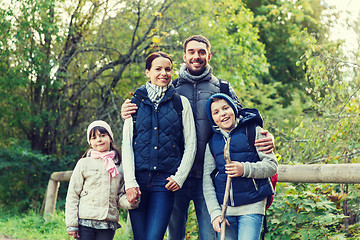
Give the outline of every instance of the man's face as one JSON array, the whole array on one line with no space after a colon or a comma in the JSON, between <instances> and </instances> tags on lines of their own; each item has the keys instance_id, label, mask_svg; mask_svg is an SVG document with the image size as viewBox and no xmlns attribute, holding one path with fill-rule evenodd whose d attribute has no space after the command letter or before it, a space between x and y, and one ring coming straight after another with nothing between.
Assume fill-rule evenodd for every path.
<instances>
[{"instance_id":1,"label":"man's face","mask_svg":"<svg viewBox=\"0 0 360 240\"><path fill-rule=\"evenodd\" d=\"M184 52L183 54L183 58L186 64L187 69L191 75L195 75L197 76L202 74L211 58L211 53L207 50L206 45L205 43L199 42L194 40L187 43L185 54Z\"/></svg>"}]
</instances>

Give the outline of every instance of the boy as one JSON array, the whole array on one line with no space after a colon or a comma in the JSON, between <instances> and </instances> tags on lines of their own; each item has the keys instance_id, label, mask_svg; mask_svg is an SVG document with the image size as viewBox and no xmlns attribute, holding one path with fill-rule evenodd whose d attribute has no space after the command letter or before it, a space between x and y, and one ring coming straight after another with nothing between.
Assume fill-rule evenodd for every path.
<instances>
[{"instance_id":1,"label":"boy","mask_svg":"<svg viewBox=\"0 0 360 240\"><path fill-rule=\"evenodd\" d=\"M255 132L255 139L261 138L262 124L262 119L257 109L244 109L238 110L233 100L226 94L218 93L209 98L206 105L207 114L214 133L207 146L205 153L203 183L203 190L207 207L209 212L214 230L220 233L221 215L221 207L224 198L227 175L232 178L227 214L227 223L230 224L226 229L226 239L236 239L257 240L260 238L261 228L265 213L267 197L274 193L269 178L277 172L277 163L276 158L273 152L267 154L263 152L255 150L252 143L249 142L247 134L250 127L256 127ZM224 156L224 145L229 145L229 155L232 163L226 164Z\"/></svg>"}]
</instances>

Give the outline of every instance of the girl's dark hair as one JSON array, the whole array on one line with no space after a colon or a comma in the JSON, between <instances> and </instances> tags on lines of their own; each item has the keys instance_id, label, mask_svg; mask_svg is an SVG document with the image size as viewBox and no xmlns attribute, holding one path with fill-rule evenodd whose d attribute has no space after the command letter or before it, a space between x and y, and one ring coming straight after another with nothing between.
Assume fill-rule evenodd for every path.
<instances>
[{"instance_id":1,"label":"girl's dark hair","mask_svg":"<svg viewBox=\"0 0 360 240\"><path fill-rule=\"evenodd\" d=\"M155 52L151 54L147 57L145 65L145 69L150 70L152 65L152 63L156 58L161 57L169 59L172 65L172 60L170 56L166 53L159 51L160 52Z\"/></svg>"},{"instance_id":2,"label":"girl's dark hair","mask_svg":"<svg viewBox=\"0 0 360 240\"><path fill-rule=\"evenodd\" d=\"M114 145L113 140L108 132L105 128L100 126L95 126L97 127L92 128L89 133L89 136L87 136L89 139L94 136L98 130L101 134L106 134L110 137L111 141L110 146L110 150L114 150L115 152L115 157L118 161L116 163L118 166L121 162L121 154L119 149ZM89 147L85 153L83 154L82 158L85 157L91 148Z\"/></svg>"}]
</instances>

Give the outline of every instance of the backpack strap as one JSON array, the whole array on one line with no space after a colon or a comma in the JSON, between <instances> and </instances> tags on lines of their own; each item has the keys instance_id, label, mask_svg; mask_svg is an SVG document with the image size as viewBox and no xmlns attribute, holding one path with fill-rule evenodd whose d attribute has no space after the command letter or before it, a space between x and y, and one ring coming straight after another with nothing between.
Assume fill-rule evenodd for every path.
<instances>
[{"instance_id":1,"label":"backpack strap","mask_svg":"<svg viewBox=\"0 0 360 240\"><path fill-rule=\"evenodd\" d=\"M176 93L175 93L172 99L174 106L175 109L178 114L181 118L182 121L182 115L183 107L180 95Z\"/></svg>"},{"instance_id":2,"label":"backpack strap","mask_svg":"<svg viewBox=\"0 0 360 240\"><path fill-rule=\"evenodd\" d=\"M218 79L220 84L220 93L223 93L228 95L229 97L230 95L230 91L229 82L226 80L222 79Z\"/></svg>"}]
</instances>

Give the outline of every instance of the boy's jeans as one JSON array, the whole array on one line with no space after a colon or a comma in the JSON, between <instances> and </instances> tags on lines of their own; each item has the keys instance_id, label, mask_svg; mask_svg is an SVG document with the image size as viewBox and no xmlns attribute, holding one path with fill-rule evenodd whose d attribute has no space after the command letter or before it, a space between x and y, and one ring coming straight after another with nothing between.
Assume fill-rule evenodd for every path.
<instances>
[{"instance_id":1,"label":"boy's jeans","mask_svg":"<svg viewBox=\"0 0 360 240\"><path fill-rule=\"evenodd\" d=\"M216 233L213 228L211 223L210 216L208 212L203 194L202 183L202 179L192 177L188 177L183 186L179 191L175 192L175 200L173 209L167 231L168 240L184 240L186 232L186 225L188 214L189 205L191 200L193 200L194 204L199 227L200 240L216 240Z\"/></svg>"},{"instance_id":2,"label":"boy's jeans","mask_svg":"<svg viewBox=\"0 0 360 240\"><path fill-rule=\"evenodd\" d=\"M251 215L235 216L229 216L225 217L229 220L230 226L226 225L225 238L227 240L259 240L260 238L261 230L263 219L264 216L259 214L249 214ZM220 240L220 235L218 232L218 239Z\"/></svg>"}]
</instances>

